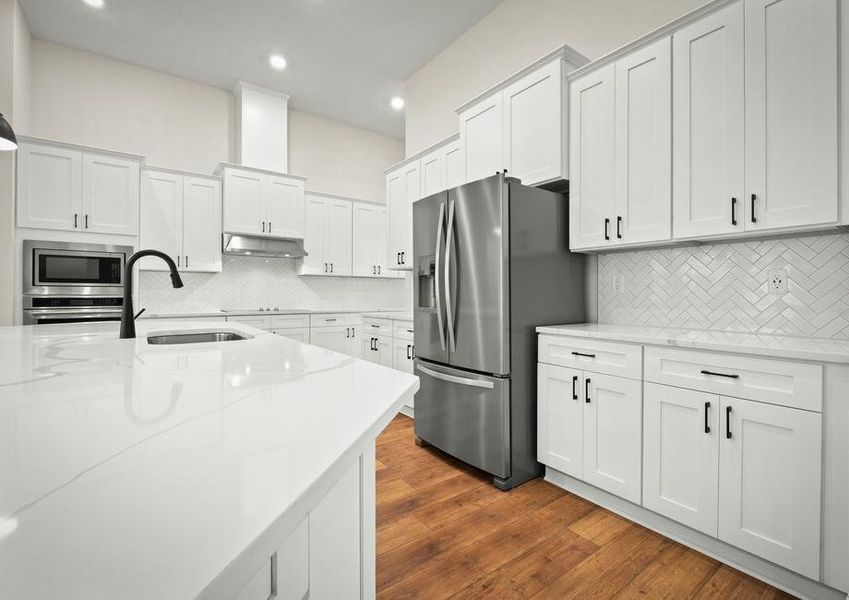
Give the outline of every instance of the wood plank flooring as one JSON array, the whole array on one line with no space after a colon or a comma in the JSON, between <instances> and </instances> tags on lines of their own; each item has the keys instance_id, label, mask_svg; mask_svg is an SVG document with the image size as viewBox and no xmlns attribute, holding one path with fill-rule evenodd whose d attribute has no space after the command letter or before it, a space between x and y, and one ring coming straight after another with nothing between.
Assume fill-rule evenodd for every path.
<instances>
[{"instance_id":1,"label":"wood plank flooring","mask_svg":"<svg viewBox=\"0 0 849 600\"><path fill-rule=\"evenodd\" d=\"M740 598L792 598L783 592L538 479L506 493L496 490L485 475L431 448L418 448L414 443L413 420L399 415L377 439L377 582L379 599L504 598L564 599L569 598Z\"/></svg>"}]
</instances>

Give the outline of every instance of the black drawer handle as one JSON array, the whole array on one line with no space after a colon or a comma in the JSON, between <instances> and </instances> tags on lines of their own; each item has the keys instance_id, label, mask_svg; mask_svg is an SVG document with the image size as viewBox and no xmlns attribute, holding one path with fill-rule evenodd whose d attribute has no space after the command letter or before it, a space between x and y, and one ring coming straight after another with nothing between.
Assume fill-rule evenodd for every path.
<instances>
[{"instance_id":1,"label":"black drawer handle","mask_svg":"<svg viewBox=\"0 0 849 600\"><path fill-rule=\"evenodd\" d=\"M380 328L380 325L372 324L370 324L370 327L375 328Z\"/></svg>"},{"instance_id":2,"label":"black drawer handle","mask_svg":"<svg viewBox=\"0 0 849 600\"><path fill-rule=\"evenodd\" d=\"M701 370L700 373L706 375L718 376L733 379L738 379L740 374L730 374L708 371L710 370Z\"/></svg>"},{"instance_id":3,"label":"black drawer handle","mask_svg":"<svg viewBox=\"0 0 849 600\"><path fill-rule=\"evenodd\" d=\"M622 239L621 228L622 221L622 217L621 216L617 216L616 232L617 238L618 239Z\"/></svg>"},{"instance_id":4,"label":"black drawer handle","mask_svg":"<svg viewBox=\"0 0 849 600\"><path fill-rule=\"evenodd\" d=\"M604 239L606 240L610 240L609 233L609 229L610 219L605 217L604 222Z\"/></svg>"},{"instance_id":5,"label":"black drawer handle","mask_svg":"<svg viewBox=\"0 0 849 600\"><path fill-rule=\"evenodd\" d=\"M595 354L583 353L575 351L572 351L571 354L575 356L579 356L591 358L595 358L596 356Z\"/></svg>"},{"instance_id":6,"label":"black drawer handle","mask_svg":"<svg viewBox=\"0 0 849 600\"><path fill-rule=\"evenodd\" d=\"M757 220L755 213L755 203L757 198L756 194L752 194L751 197L751 222L756 224Z\"/></svg>"},{"instance_id":7,"label":"black drawer handle","mask_svg":"<svg viewBox=\"0 0 849 600\"><path fill-rule=\"evenodd\" d=\"M732 406L726 406L726 439L732 439L732 434L730 426L730 417L732 410Z\"/></svg>"},{"instance_id":8,"label":"black drawer handle","mask_svg":"<svg viewBox=\"0 0 849 600\"><path fill-rule=\"evenodd\" d=\"M705 402L704 407L704 432L708 434L712 432L709 424L709 411L711 404L710 402Z\"/></svg>"},{"instance_id":9,"label":"black drawer handle","mask_svg":"<svg viewBox=\"0 0 849 600\"><path fill-rule=\"evenodd\" d=\"M577 389L578 376L573 376L572 379L572 399L574 400L578 400Z\"/></svg>"},{"instance_id":10,"label":"black drawer handle","mask_svg":"<svg viewBox=\"0 0 849 600\"><path fill-rule=\"evenodd\" d=\"M736 197L732 197L731 202L731 223L734 227L735 226L737 225L736 214L736 205L737 201Z\"/></svg>"},{"instance_id":11,"label":"black drawer handle","mask_svg":"<svg viewBox=\"0 0 849 600\"><path fill-rule=\"evenodd\" d=\"M586 403L590 403L591 401L589 388L591 380L592 379L588 378L585 381L585 401Z\"/></svg>"}]
</instances>

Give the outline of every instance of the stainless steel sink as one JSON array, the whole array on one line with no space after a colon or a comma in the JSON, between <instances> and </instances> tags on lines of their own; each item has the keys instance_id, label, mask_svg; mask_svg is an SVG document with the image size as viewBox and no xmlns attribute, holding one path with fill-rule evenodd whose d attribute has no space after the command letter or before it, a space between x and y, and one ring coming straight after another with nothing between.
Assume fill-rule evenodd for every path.
<instances>
[{"instance_id":1,"label":"stainless steel sink","mask_svg":"<svg viewBox=\"0 0 849 600\"><path fill-rule=\"evenodd\" d=\"M246 337L234 332L220 332L197 332L177 333L149 336L147 340L149 344L156 345L203 343L243 340L247 339Z\"/></svg>"}]
</instances>

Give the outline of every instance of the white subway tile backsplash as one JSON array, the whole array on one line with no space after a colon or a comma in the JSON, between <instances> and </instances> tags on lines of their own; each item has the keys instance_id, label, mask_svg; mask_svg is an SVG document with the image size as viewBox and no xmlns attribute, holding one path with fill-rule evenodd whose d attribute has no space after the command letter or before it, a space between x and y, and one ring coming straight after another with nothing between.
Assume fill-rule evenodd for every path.
<instances>
[{"instance_id":1,"label":"white subway tile backsplash","mask_svg":"<svg viewBox=\"0 0 849 600\"><path fill-rule=\"evenodd\" d=\"M197 273L182 273L184 288L173 289L166 272L141 272L138 287L139 299L137 308L145 308L148 313L176 313L205 312L231 308L277 307L284 308L392 308L406 306L405 279L383 280L363 278L298 277L295 270L296 265L294 260L239 257L224 257L222 272L217 274Z\"/></svg>"},{"instance_id":2,"label":"white subway tile backsplash","mask_svg":"<svg viewBox=\"0 0 849 600\"><path fill-rule=\"evenodd\" d=\"M598 321L606 323L643 325L781 334L810 337L849 338L849 233L828 235L665 248L598 255ZM767 283L769 270L786 269L789 289L785 294L770 294Z\"/></svg>"}]
</instances>

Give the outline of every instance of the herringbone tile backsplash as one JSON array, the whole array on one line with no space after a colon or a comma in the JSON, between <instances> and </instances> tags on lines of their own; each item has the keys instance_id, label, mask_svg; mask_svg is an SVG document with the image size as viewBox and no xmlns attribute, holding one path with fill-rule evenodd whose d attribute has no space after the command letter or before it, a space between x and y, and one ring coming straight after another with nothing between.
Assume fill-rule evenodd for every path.
<instances>
[{"instance_id":1,"label":"herringbone tile backsplash","mask_svg":"<svg viewBox=\"0 0 849 600\"><path fill-rule=\"evenodd\" d=\"M598 255L598 321L606 323L679 327L849 339L849 233L817 236L667 248ZM770 294L766 285L769 269L786 269L788 276L788 292L782 295ZM616 277L621 277L622 286L615 286Z\"/></svg>"}]
</instances>

